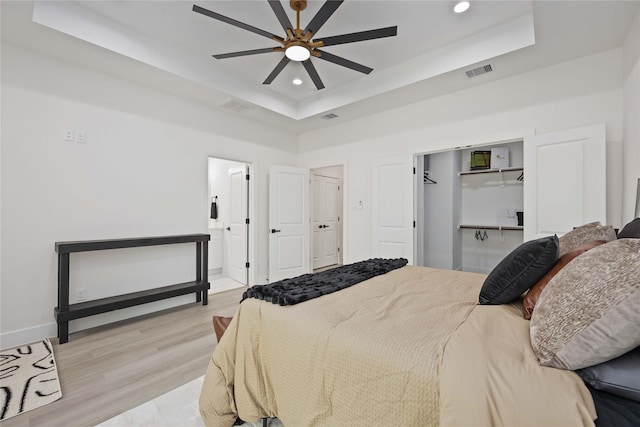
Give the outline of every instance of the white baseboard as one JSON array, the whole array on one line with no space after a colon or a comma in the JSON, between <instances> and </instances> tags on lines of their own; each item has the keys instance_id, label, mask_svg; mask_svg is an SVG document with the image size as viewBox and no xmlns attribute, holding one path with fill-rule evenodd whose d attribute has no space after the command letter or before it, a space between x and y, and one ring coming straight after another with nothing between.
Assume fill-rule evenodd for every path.
<instances>
[{"instance_id":1,"label":"white baseboard","mask_svg":"<svg viewBox=\"0 0 640 427\"><path fill-rule=\"evenodd\" d=\"M0 334L0 349L6 349L28 344L42 340L46 337L52 338L53 337L57 337L57 323L51 323Z\"/></svg>"}]
</instances>

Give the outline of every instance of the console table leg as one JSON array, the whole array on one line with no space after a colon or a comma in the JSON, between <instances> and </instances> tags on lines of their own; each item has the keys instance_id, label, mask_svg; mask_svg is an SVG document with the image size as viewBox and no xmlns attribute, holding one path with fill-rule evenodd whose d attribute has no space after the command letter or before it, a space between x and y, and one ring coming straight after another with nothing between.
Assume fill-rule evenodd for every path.
<instances>
[{"instance_id":1,"label":"console table leg","mask_svg":"<svg viewBox=\"0 0 640 427\"><path fill-rule=\"evenodd\" d=\"M202 277L202 252L203 242L196 242L196 281L201 283ZM201 295L203 294L199 290L196 294L196 302L200 302L202 299Z\"/></svg>"},{"instance_id":2,"label":"console table leg","mask_svg":"<svg viewBox=\"0 0 640 427\"><path fill-rule=\"evenodd\" d=\"M204 284L206 284L206 288L202 292L202 297L203 305L208 305L208 291L209 287L208 276L208 241L204 241L206 242L202 242L203 246L202 255L202 266L201 264L202 277L201 279Z\"/></svg>"},{"instance_id":3,"label":"console table leg","mask_svg":"<svg viewBox=\"0 0 640 427\"><path fill-rule=\"evenodd\" d=\"M69 310L69 273L70 253L63 253L58 255L58 307L59 313L67 313ZM58 336L60 345L68 341L68 321L58 321Z\"/></svg>"},{"instance_id":4,"label":"console table leg","mask_svg":"<svg viewBox=\"0 0 640 427\"><path fill-rule=\"evenodd\" d=\"M58 332L59 344L63 344L67 342L68 342L68 322L58 322Z\"/></svg>"}]
</instances>

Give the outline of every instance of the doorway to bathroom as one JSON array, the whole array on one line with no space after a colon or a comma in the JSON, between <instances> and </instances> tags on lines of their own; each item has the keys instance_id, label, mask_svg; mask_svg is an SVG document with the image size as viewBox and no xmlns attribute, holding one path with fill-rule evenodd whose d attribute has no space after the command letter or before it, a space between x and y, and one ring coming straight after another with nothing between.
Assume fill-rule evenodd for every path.
<instances>
[{"instance_id":1,"label":"doorway to bathroom","mask_svg":"<svg viewBox=\"0 0 640 427\"><path fill-rule=\"evenodd\" d=\"M210 290L210 294L248 286L252 281L251 249L252 233L251 214L252 210L251 171L251 164L233 160L208 157L208 232L211 237L209 244L208 259Z\"/></svg>"}]
</instances>

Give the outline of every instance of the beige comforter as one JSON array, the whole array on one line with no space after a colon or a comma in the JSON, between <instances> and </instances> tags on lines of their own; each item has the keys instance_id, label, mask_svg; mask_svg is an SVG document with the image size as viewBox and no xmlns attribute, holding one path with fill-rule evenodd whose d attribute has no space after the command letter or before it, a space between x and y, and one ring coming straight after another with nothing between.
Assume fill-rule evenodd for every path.
<instances>
[{"instance_id":1,"label":"beige comforter","mask_svg":"<svg viewBox=\"0 0 640 427\"><path fill-rule=\"evenodd\" d=\"M574 373L538 366L528 344L528 329L508 314L512 307L487 307L475 306L484 275L407 266L338 292L296 305L284 307L250 298L242 303L215 351L206 374L200 399L200 411L207 426L230 427L237 416L249 422L264 417L278 417L286 427L323 426L426 426L447 425L472 426L542 424L531 419L537 409L523 412L521 405L529 405L532 399L542 399L547 425L592 425L594 410L589 393ZM505 334L506 340L492 340L486 344L496 333ZM558 403L547 408L546 401ZM497 401L506 397L508 404ZM568 397L555 399L554 394ZM509 376L518 373L512 382ZM489 370L482 363L489 363Z\"/></svg>"}]
</instances>

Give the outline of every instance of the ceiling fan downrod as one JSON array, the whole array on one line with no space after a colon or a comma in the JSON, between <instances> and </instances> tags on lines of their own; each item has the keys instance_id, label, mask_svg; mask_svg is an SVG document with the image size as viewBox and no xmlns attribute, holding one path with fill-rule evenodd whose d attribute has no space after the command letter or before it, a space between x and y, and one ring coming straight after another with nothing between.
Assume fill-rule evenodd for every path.
<instances>
[{"instance_id":1,"label":"ceiling fan downrod","mask_svg":"<svg viewBox=\"0 0 640 427\"><path fill-rule=\"evenodd\" d=\"M298 36L301 36L300 23L300 13L301 11L306 9L307 5L307 1L305 0L290 0L290 5L292 9L296 11L296 32Z\"/></svg>"},{"instance_id":2,"label":"ceiling fan downrod","mask_svg":"<svg viewBox=\"0 0 640 427\"><path fill-rule=\"evenodd\" d=\"M322 55L313 49L324 46L321 41L315 42L310 42L312 34L310 30L304 35L300 26L300 12L306 9L307 5L307 0L290 0L290 5L292 9L296 11L296 27L294 30L286 28L287 37L285 40L279 39L275 39L284 45L282 48L273 48L277 51L286 51L292 47L301 47L307 50L311 56L318 57Z\"/></svg>"}]
</instances>

